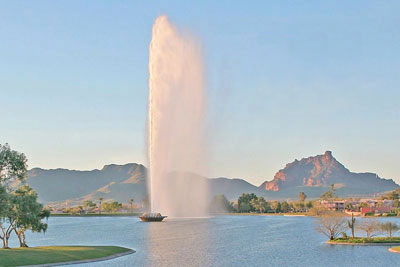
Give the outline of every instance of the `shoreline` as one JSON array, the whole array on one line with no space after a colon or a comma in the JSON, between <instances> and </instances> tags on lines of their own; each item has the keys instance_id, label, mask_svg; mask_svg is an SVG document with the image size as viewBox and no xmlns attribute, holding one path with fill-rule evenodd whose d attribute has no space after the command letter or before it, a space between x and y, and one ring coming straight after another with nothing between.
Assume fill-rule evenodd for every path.
<instances>
[{"instance_id":1,"label":"shoreline","mask_svg":"<svg viewBox=\"0 0 400 267\"><path fill-rule=\"evenodd\" d=\"M132 249L126 248L126 249L130 250L128 251L104 257L91 259L80 260L63 262L55 263L51 263L35 265L25 265L19 267L46 267L55 266L72 265L86 263L96 262L105 261L121 257L129 255L135 253L136 251Z\"/></svg>"},{"instance_id":2,"label":"shoreline","mask_svg":"<svg viewBox=\"0 0 400 267\"><path fill-rule=\"evenodd\" d=\"M334 245L343 245L360 246L399 246L400 244L400 242L388 243L372 243L374 242L366 243L360 243L342 242L338 242L326 241L325 244ZM398 253L400 253L399 251Z\"/></svg>"},{"instance_id":3,"label":"shoreline","mask_svg":"<svg viewBox=\"0 0 400 267\"><path fill-rule=\"evenodd\" d=\"M396 248L389 248L388 251L394 253L400 253L400 251L395 249Z\"/></svg>"},{"instance_id":4,"label":"shoreline","mask_svg":"<svg viewBox=\"0 0 400 267\"><path fill-rule=\"evenodd\" d=\"M136 217L142 214L140 213L119 213L111 214L113 213L107 214L96 214L92 213L86 214L77 214L59 213L51 213L50 217Z\"/></svg>"}]
</instances>

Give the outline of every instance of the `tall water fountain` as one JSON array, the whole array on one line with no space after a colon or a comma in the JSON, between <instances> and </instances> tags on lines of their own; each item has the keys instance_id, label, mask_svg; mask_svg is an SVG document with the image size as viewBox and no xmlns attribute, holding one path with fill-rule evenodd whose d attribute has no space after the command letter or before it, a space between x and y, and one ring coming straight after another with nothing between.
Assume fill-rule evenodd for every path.
<instances>
[{"instance_id":1,"label":"tall water fountain","mask_svg":"<svg viewBox=\"0 0 400 267\"><path fill-rule=\"evenodd\" d=\"M206 145L204 136L206 96L204 89L204 73L201 49L194 39L188 35L181 32L171 24L166 16L160 16L155 21L152 31L152 38L149 50L149 88L148 119L148 131L149 189L151 200L151 212L159 212L175 217L203 216L207 215L207 183L205 179L196 175L204 173L206 169L205 149Z\"/></svg>"}]
</instances>

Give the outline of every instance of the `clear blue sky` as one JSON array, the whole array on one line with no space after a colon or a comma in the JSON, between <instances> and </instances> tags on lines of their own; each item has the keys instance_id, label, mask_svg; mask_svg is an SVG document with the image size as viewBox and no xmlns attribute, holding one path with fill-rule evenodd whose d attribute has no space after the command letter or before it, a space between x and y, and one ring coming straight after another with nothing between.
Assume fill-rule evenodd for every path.
<instances>
[{"instance_id":1,"label":"clear blue sky","mask_svg":"<svg viewBox=\"0 0 400 267\"><path fill-rule=\"evenodd\" d=\"M400 3L396 1L148 1L5 1L0 1L0 110L1 114L0 143L8 142L15 149L25 152L29 159L29 167L87 169L99 168L108 163L145 162L145 128L148 88L147 83L148 45L150 41L152 23L158 15L165 14L181 28L192 32L202 43L206 62L209 103L210 176L242 177L257 185L273 176L285 164L294 160L332 150L334 156L352 171L369 171L400 182L398 155L400 144L400 72Z\"/></svg>"}]
</instances>

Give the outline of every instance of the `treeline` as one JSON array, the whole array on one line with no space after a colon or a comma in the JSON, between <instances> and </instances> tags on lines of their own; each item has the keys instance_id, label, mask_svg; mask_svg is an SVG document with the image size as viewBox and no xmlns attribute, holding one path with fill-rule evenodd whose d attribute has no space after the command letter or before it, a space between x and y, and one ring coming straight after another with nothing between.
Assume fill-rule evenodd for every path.
<instances>
[{"instance_id":1,"label":"treeline","mask_svg":"<svg viewBox=\"0 0 400 267\"><path fill-rule=\"evenodd\" d=\"M11 150L8 144L0 145L0 238L3 243L3 248L8 248L9 240L14 232L17 237L21 247L27 247L25 232L29 230L36 232L46 231L48 225L41 220L49 217L50 212L44 208L38 201L37 193L27 185L24 184L27 172L27 160L24 154Z\"/></svg>"},{"instance_id":2,"label":"treeline","mask_svg":"<svg viewBox=\"0 0 400 267\"><path fill-rule=\"evenodd\" d=\"M230 212L245 213L277 213L300 212L308 212L314 205L312 201L306 201L307 196L303 192L299 192L299 201L266 201L263 197L255 195L254 193L244 193L239 197L237 201L231 202L223 195L218 195L214 197L211 203L210 208L211 212L216 213Z\"/></svg>"},{"instance_id":3,"label":"treeline","mask_svg":"<svg viewBox=\"0 0 400 267\"><path fill-rule=\"evenodd\" d=\"M128 210L133 213L134 209L134 198L129 199L129 206L125 205L124 204L117 201L115 201L103 202L104 198L100 197L97 203L93 201L89 200L85 200L82 205L77 206L73 207L67 207L62 210L65 213L74 214L72 215L78 214L93 213L98 212L96 213L102 214L102 212L111 213L116 213L121 209Z\"/></svg>"},{"instance_id":4,"label":"treeline","mask_svg":"<svg viewBox=\"0 0 400 267\"><path fill-rule=\"evenodd\" d=\"M122 207L123 209L123 204L117 201L106 202L102 202L102 197L98 204L92 201L88 200L89 201L84 201L83 205L81 205L73 207L68 207L63 209L63 212L75 215L76 214L96 213L102 214L102 212L110 213L114 213L118 212Z\"/></svg>"}]
</instances>

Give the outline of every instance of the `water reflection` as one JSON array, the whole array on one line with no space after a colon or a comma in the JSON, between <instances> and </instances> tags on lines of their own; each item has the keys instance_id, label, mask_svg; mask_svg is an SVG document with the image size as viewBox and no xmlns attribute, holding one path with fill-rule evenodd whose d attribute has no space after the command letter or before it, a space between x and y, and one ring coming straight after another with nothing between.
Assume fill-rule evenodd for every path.
<instances>
[{"instance_id":1,"label":"water reflection","mask_svg":"<svg viewBox=\"0 0 400 267\"><path fill-rule=\"evenodd\" d=\"M146 241L147 253L147 258L146 263L150 266L212 266L212 258L210 257L212 249L212 244L210 241L210 230L212 229L209 218L187 218L183 219L169 219L161 223L147 223L147 237Z\"/></svg>"}]
</instances>

